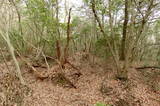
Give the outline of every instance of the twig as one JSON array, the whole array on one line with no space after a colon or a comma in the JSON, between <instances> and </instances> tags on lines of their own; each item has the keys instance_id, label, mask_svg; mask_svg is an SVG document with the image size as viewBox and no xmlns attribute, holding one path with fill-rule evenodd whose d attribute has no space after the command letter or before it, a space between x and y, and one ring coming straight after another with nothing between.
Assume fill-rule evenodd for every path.
<instances>
[{"instance_id":1,"label":"twig","mask_svg":"<svg viewBox=\"0 0 160 106\"><path fill-rule=\"evenodd\" d=\"M45 55L43 51L42 54L43 58L44 56L45 62L47 66L48 72L50 69L50 67L48 63Z\"/></svg>"},{"instance_id":2,"label":"twig","mask_svg":"<svg viewBox=\"0 0 160 106\"><path fill-rule=\"evenodd\" d=\"M49 77L48 75L46 76L44 76L40 75L40 74L28 61L22 56L17 52L17 53L22 60L23 61L28 65L26 66L29 66L33 71L37 78L41 79L42 80L43 80Z\"/></svg>"}]
</instances>

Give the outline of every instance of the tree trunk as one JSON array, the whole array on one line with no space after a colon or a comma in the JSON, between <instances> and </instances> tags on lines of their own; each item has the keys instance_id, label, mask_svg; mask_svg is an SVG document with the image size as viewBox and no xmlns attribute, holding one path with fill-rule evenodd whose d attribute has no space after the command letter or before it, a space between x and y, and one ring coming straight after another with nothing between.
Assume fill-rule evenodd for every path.
<instances>
[{"instance_id":1,"label":"tree trunk","mask_svg":"<svg viewBox=\"0 0 160 106\"><path fill-rule=\"evenodd\" d=\"M13 5L17 13L19 26L20 35L23 37L23 31L21 21L21 15L19 9L19 8L14 1L15 0L9 0L9 3L10 1ZM24 49L24 42L22 40L21 44L22 42L22 46Z\"/></svg>"},{"instance_id":2,"label":"tree trunk","mask_svg":"<svg viewBox=\"0 0 160 106\"><path fill-rule=\"evenodd\" d=\"M105 39L106 37L106 42L108 46L110 51L111 51L112 56L115 63L115 65L117 69L117 72L118 74L121 69L119 63L119 59L112 47L110 43L108 38L107 37L102 25L100 20L97 14L95 7L95 0L92 0L91 4L92 6L92 11L94 15L95 19L97 22L101 32L104 37Z\"/></svg>"},{"instance_id":3,"label":"tree trunk","mask_svg":"<svg viewBox=\"0 0 160 106\"><path fill-rule=\"evenodd\" d=\"M128 0L125 0L125 14L123 26L123 34L121 44L121 49L120 60L125 60L125 56L126 42L127 31L128 17L129 19L128 14Z\"/></svg>"},{"instance_id":4,"label":"tree trunk","mask_svg":"<svg viewBox=\"0 0 160 106\"><path fill-rule=\"evenodd\" d=\"M56 0L56 15L57 27L57 34L59 39L60 39L60 35L59 24L59 5L58 0Z\"/></svg>"},{"instance_id":5,"label":"tree trunk","mask_svg":"<svg viewBox=\"0 0 160 106\"><path fill-rule=\"evenodd\" d=\"M64 50L64 60L65 62L68 56L68 52L70 40L70 32L71 34L70 27L71 15L71 11L72 9L70 7L68 20L67 27L67 43Z\"/></svg>"}]
</instances>

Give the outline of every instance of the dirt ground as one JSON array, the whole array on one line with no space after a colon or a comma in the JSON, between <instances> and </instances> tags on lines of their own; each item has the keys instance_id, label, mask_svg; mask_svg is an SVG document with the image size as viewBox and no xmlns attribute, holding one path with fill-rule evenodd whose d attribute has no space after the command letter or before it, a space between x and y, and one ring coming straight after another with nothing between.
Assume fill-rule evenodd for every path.
<instances>
[{"instance_id":1,"label":"dirt ground","mask_svg":"<svg viewBox=\"0 0 160 106\"><path fill-rule=\"evenodd\" d=\"M65 79L56 80L56 76L61 70L58 65L52 65L50 70L47 70L47 68L39 67L34 67L39 71L46 74L50 77L43 80L38 79L34 74L29 68L22 68L23 76L27 84L28 91L21 104L16 103L18 102L13 103L12 105L6 104L6 106L60 106L94 106L97 102L101 103L110 104L109 106L160 106L160 92L159 88L160 76L160 70L146 69L148 70L137 70L132 67L129 71L128 75L130 80L125 81L121 81L114 78L115 74L112 62L108 61L104 61L98 58L95 58L95 62L89 62L85 55L81 53L77 53L68 60L78 69L73 68L71 65L67 64L65 66L64 72L66 76L72 83L76 88L72 87L70 83L64 80ZM4 63L0 65L1 75L0 73L1 83L2 88L6 88L2 84L5 84L5 74L7 74L7 69ZM5 89L0 90L1 105L4 106L5 102L7 102L7 96L3 92ZM19 95L14 98L22 97L23 90ZM13 65L9 62L8 64L13 70ZM77 73L81 73L83 75L78 75ZM157 74L151 74L155 72ZM14 93L17 90L13 90ZM4 99L5 97L5 101L3 101Z\"/></svg>"}]
</instances>

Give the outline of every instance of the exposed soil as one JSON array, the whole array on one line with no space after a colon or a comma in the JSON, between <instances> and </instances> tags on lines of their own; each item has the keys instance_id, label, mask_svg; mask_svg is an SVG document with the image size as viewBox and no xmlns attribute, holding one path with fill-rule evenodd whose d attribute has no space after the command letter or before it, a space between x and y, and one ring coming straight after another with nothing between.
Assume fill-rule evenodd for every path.
<instances>
[{"instance_id":1,"label":"exposed soil","mask_svg":"<svg viewBox=\"0 0 160 106\"><path fill-rule=\"evenodd\" d=\"M150 69L144 70L136 70L132 67L130 69L128 74L129 78L127 81L122 81L115 79L115 73L111 61L105 62L99 58L95 58L95 62L93 63L88 61L85 54L81 53L78 53L68 59L75 67L80 70L77 70L68 64L65 65L65 69L63 70L67 79L61 77L61 79L57 79L57 76L61 69L60 69L58 65L53 65L49 71L43 67L34 67L40 72L46 73L49 77L42 80L37 78L33 72L31 72L29 68L24 67L22 68L23 76L30 90L28 90L27 96L23 96L23 106L94 106L98 102L109 104L116 106L160 106L160 91L159 87L160 77L160 70L154 70ZM0 68L1 72L0 77L4 85L5 77L4 77L7 73L6 69L5 64L1 64ZM5 94L0 96L1 100L5 98ZM12 106L21 106L22 104L18 105L15 105L13 102ZM71 86L70 81L75 87ZM81 73L83 75L78 75L77 73ZM1 92L0 94L3 94L3 89ZM157 74L150 74L151 72ZM0 102L6 102L5 100ZM9 66L13 68L10 64ZM11 106L10 104L6 106ZM2 106L5 104L1 104ZM17 96L20 97L20 95Z\"/></svg>"}]
</instances>

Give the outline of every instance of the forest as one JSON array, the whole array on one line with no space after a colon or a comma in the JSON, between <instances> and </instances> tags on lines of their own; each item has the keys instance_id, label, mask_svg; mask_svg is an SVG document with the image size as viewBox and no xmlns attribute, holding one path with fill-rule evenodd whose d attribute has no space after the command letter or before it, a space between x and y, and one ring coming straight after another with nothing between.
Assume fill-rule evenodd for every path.
<instances>
[{"instance_id":1,"label":"forest","mask_svg":"<svg viewBox=\"0 0 160 106\"><path fill-rule=\"evenodd\" d=\"M0 106L160 106L160 23L160 0L0 0Z\"/></svg>"}]
</instances>

